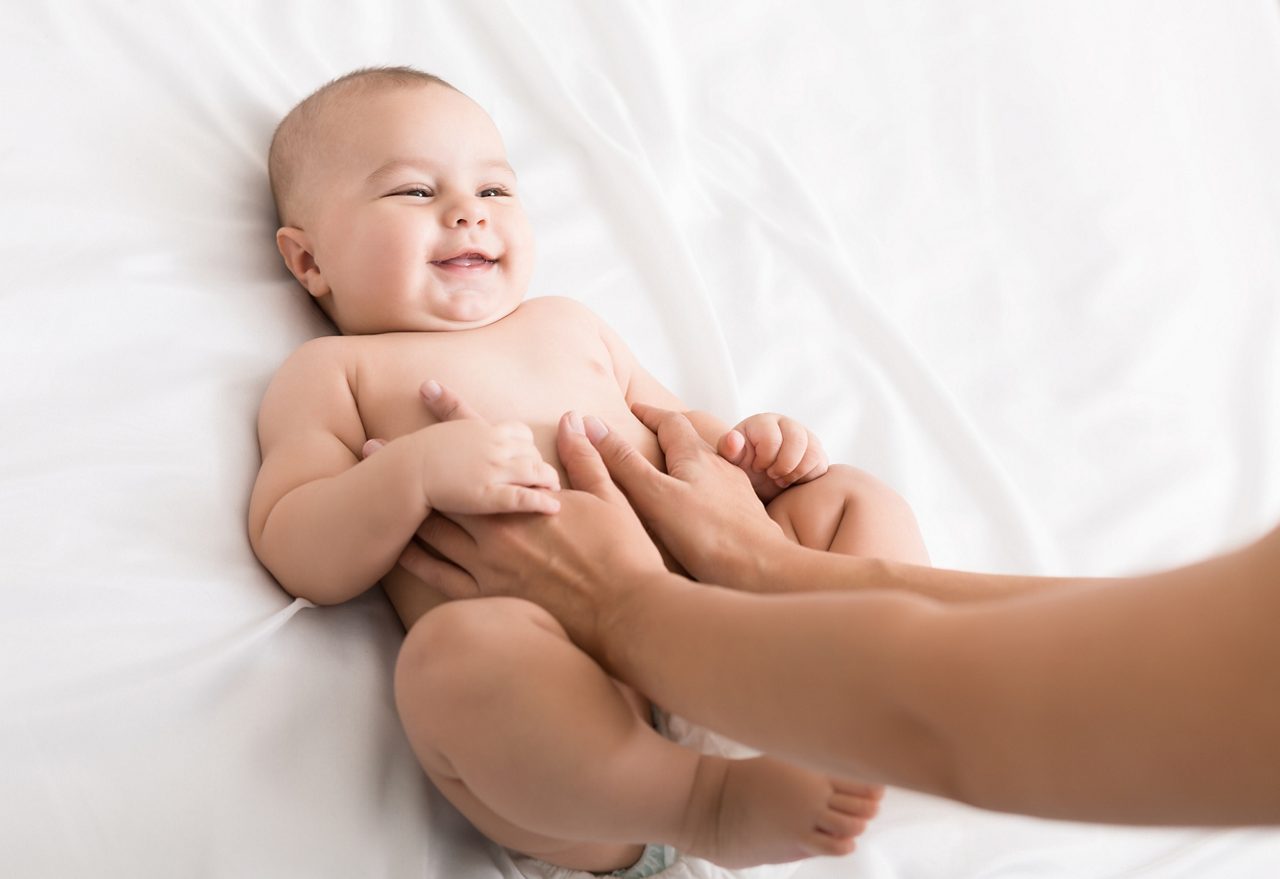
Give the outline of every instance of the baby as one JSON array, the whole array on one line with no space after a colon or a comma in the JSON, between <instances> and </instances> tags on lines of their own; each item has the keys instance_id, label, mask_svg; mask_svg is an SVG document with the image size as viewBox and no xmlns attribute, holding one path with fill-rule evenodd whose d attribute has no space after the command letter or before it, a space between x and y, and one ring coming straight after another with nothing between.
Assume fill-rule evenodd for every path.
<instances>
[{"instance_id":1,"label":"baby","mask_svg":"<svg viewBox=\"0 0 1280 879\"><path fill-rule=\"evenodd\" d=\"M533 264L533 239L499 132L481 107L442 80L407 67L360 70L327 84L293 109L277 128L269 161L279 220L276 242L289 270L343 333L306 342L279 369L262 402L259 425L262 462L248 512L255 553L289 593L323 605L343 602L381 583L408 632L397 663L394 694L408 740L426 772L447 798L485 834L503 846L564 868L643 876L659 870L672 848L730 867L847 853L876 809L880 788L814 773L768 756L731 759L681 746L656 731L646 699L608 676L570 641L555 619L531 603L499 597L451 603L396 563L428 513L554 512L562 474L555 453L556 423L567 409L599 415L653 461L661 461L656 440L628 409L635 401L684 410L679 400L643 369L616 334L584 306L563 297L524 299ZM816 440L791 419L754 415L732 430L705 413L689 413L700 433L747 472L772 517L793 540L831 551L922 560L923 546L902 501L858 470L828 464ZM461 399L480 417L447 418L443 409ZM373 436L389 442L364 460L362 449ZM751 681L724 681L749 697Z\"/></svg>"}]
</instances>

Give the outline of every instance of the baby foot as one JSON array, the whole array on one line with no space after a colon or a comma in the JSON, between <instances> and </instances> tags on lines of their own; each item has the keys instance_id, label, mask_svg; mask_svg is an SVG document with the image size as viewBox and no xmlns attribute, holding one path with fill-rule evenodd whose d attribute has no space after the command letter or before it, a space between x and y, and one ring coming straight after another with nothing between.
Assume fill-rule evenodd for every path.
<instances>
[{"instance_id":1,"label":"baby foot","mask_svg":"<svg viewBox=\"0 0 1280 879\"><path fill-rule=\"evenodd\" d=\"M876 814L883 787L830 778L770 757L736 760L702 756L684 819L684 839L676 847L690 854L730 868L788 862L819 855L844 855L853 851L856 837L865 830L867 822Z\"/></svg>"}]
</instances>

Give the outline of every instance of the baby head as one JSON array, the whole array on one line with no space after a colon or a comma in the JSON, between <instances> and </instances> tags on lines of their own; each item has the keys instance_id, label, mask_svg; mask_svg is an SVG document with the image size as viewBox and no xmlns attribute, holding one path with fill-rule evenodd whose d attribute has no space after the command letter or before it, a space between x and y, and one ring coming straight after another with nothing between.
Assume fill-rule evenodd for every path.
<instances>
[{"instance_id":1,"label":"baby head","mask_svg":"<svg viewBox=\"0 0 1280 879\"><path fill-rule=\"evenodd\" d=\"M275 241L288 268L344 335L470 329L495 322L515 310L525 294L533 266L533 239L501 137L491 118L474 101L439 78L408 68L363 68L326 84L293 108L277 127L269 153L269 173L280 224Z\"/></svg>"}]
</instances>

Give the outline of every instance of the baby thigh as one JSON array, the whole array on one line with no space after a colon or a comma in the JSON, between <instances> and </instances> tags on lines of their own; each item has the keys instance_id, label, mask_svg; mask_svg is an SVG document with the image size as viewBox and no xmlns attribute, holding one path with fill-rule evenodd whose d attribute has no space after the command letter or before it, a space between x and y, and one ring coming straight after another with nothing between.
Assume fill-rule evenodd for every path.
<instances>
[{"instance_id":1,"label":"baby thigh","mask_svg":"<svg viewBox=\"0 0 1280 879\"><path fill-rule=\"evenodd\" d=\"M628 815L631 806L665 812L673 806L655 801L670 797L672 758L680 763L679 748L658 735L647 723L648 702L614 680L572 643L555 619L532 603L508 597L448 602L423 615L408 634L397 663L395 686L397 709L418 760L444 795L485 834L500 845L567 867L601 872L631 865L640 856L653 815Z\"/></svg>"},{"instance_id":2,"label":"baby thigh","mask_svg":"<svg viewBox=\"0 0 1280 879\"><path fill-rule=\"evenodd\" d=\"M872 475L851 466L835 464L825 474L811 481L789 488L767 505L767 512L791 539L806 547L844 554L897 560L917 564L929 564L929 558L913 512L902 497Z\"/></svg>"}]
</instances>

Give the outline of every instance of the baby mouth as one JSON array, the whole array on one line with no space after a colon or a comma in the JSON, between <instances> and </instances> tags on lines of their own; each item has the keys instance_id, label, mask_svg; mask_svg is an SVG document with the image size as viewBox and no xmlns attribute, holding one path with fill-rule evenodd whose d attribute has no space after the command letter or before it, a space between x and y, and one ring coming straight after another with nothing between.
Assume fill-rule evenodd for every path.
<instances>
[{"instance_id":1,"label":"baby mouth","mask_svg":"<svg viewBox=\"0 0 1280 879\"><path fill-rule=\"evenodd\" d=\"M470 268L495 263L497 259L490 259L479 253L468 253L443 260L438 260L432 261L432 265Z\"/></svg>"}]
</instances>

